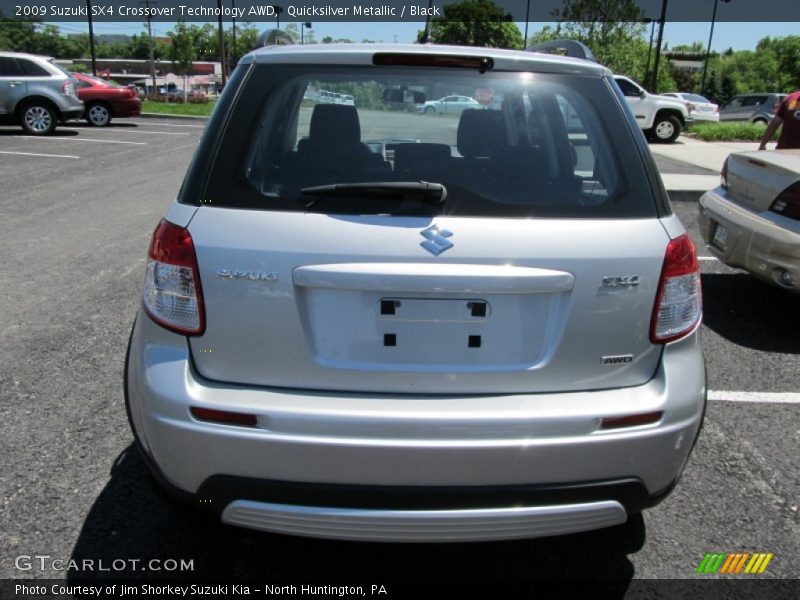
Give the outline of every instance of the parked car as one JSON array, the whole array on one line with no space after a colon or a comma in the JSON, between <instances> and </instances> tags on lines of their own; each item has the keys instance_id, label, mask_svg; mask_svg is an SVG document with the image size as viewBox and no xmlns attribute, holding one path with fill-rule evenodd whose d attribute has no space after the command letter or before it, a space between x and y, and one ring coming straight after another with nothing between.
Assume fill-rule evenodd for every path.
<instances>
[{"instance_id":1,"label":"parked car","mask_svg":"<svg viewBox=\"0 0 800 600\"><path fill-rule=\"evenodd\" d=\"M723 166L720 186L704 194L700 200L699 226L709 251L727 265L745 270L759 279L796 293L800 293L800 149L731 153Z\"/></svg>"},{"instance_id":2,"label":"parked car","mask_svg":"<svg viewBox=\"0 0 800 600\"><path fill-rule=\"evenodd\" d=\"M78 94L85 105L84 117L91 126L102 127L108 126L113 118L138 117L141 113L142 101L134 86L122 86L87 75L79 73L72 73Z\"/></svg>"},{"instance_id":3,"label":"parked car","mask_svg":"<svg viewBox=\"0 0 800 600\"><path fill-rule=\"evenodd\" d=\"M498 49L434 45L350 44L262 48L242 57L215 108L177 198L151 236L140 311L133 326L125 364L126 407L137 444L153 476L169 494L221 515L222 522L266 531L353 540L422 541L503 539L547 536L617 525L664 498L676 485L700 430L705 407L705 369L698 330L701 317L700 275L694 247L670 205L644 139L612 82L612 72L593 61ZM467 109L432 128L428 116L408 110L444 82L457 88L492 89L503 97L502 109ZM335 85L359 85L391 100L387 111L359 111L356 106L302 103L306 90Z\"/></svg>"},{"instance_id":4,"label":"parked car","mask_svg":"<svg viewBox=\"0 0 800 600\"><path fill-rule=\"evenodd\" d=\"M648 92L631 79L616 74L613 79L619 87L639 126L651 141L662 143L673 143L685 127L689 118L689 112L684 102L668 96L653 94Z\"/></svg>"},{"instance_id":5,"label":"parked car","mask_svg":"<svg viewBox=\"0 0 800 600\"><path fill-rule=\"evenodd\" d=\"M747 121L754 124L767 125L773 118L786 94L772 93L760 93L758 94L746 94L735 96L720 108L720 121Z\"/></svg>"},{"instance_id":6,"label":"parked car","mask_svg":"<svg viewBox=\"0 0 800 600\"><path fill-rule=\"evenodd\" d=\"M36 55L12 52L0 52L0 124L18 124L30 135L47 135L55 131L57 124L80 117L84 109L83 104L75 93L74 83L69 73L54 63L52 58Z\"/></svg>"},{"instance_id":7,"label":"parked car","mask_svg":"<svg viewBox=\"0 0 800 600\"><path fill-rule=\"evenodd\" d=\"M473 98L459 95L449 95L438 100L428 101L416 106L417 112L428 114L434 114L438 113L445 114L459 114L468 109L482 109L483 105Z\"/></svg>"},{"instance_id":8,"label":"parked car","mask_svg":"<svg viewBox=\"0 0 800 600\"><path fill-rule=\"evenodd\" d=\"M720 120L719 111L719 106L701 95L690 93L673 92L662 94L663 96L676 98L685 102L687 108L689 121L706 121L717 122Z\"/></svg>"}]
</instances>

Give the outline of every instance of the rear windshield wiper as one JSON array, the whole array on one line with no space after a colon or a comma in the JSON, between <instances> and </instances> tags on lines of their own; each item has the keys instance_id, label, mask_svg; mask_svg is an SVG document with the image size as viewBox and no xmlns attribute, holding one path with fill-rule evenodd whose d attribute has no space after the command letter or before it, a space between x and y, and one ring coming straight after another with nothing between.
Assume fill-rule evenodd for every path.
<instances>
[{"instance_id":1,"label":"rear windshield wiper","mask_svg":"<svg viewBox=\"0 0 800 600\"><path fill-rule=\"evenodd\" d=\"M301 188L301 195L317 196L306 204L305 208L310 208L325 197L346 197L353 196L363 198L414 200L437 205L443 204L447 196L447 191L443 184L423 181L410 181L406 182L374 182L335 184Z\"/></svg>"}]
</instances>

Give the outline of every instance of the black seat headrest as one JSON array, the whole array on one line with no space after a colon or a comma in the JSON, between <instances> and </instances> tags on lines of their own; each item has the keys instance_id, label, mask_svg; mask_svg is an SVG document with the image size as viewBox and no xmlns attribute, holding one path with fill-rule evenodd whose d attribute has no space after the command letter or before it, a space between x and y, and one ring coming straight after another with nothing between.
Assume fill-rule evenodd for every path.
<instances>
[{"instance_id":1,"label":"black seat headrest","mask_svg":"<svg viewBox=\"0 0 800 600\"><path fill-rule=\"evenodd\" d=\"M310 123L309 140L313 143L330 145L353 144L360 142L361 135L359 118L355 107L348 105L324 104L317 104L313 110Z\"/></svg>"},{"instance_id":2,"label":"black seat headrest","mask_svg":"<svg viewBox=\"0 0 800 600\"><path fill-rule=\"evenodd\" d=\"M506 125L503 113L499 110L466 109L462 112L457 130L457 147L460 154L466 158L491 157L501 154L509 148Z\"/></svg>"}]
</instances>

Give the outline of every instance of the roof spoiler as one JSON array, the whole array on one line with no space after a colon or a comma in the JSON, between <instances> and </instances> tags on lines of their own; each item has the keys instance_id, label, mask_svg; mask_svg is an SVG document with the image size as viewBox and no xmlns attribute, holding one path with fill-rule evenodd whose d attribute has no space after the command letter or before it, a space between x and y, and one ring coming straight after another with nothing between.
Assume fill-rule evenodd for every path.
<instances>
[{"instance_id":1,"label":"roof spoiler","mask_svg":"<svg viewBox=\"0 0 800 600\"><path fill-rule=\"evenodd\" d=\"M293 45L293 40L289 35L283 31L278 29L273 29L269 30L265 30L258 38L252 49L253 50L268 46L285 45Z\"/></svg>"},{"instance_id":2,"label":"roof spoiler","mask_svg":"<svg viewBox=\"0 0 800 600\"><path fill-rule=\"evenodd\" d=\"M557 39L525 47L525 51L533 52L548 53L552 54L559 50L563 50L566 56L598 62L591 50L584 44L578 41L563 39Z\"/></svg>"}]
</instances>

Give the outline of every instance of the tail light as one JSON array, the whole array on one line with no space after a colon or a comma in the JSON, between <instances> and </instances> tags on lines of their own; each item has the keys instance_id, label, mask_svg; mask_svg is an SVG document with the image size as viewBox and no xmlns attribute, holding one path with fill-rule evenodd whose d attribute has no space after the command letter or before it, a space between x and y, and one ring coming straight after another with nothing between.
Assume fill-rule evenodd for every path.
<instances>
[{"instance_id":1,"label":"tail light","mask_svg":"<svg viewBox=\"0 0 800 600\"><path fill-rule=\"evenodd\" d=\"M63 95L74 95L74 85L71 80L67 80L62 83L61 90Z\"/></svg>"},{"instance_id":2,"label":"tail light","mask_svg":"<svg viewBox=\"0 0 800 600\"><path fill-rule=\"evenodd\" d=\"M147 313L155 322L172 331L186 335L200 335L204 332L205 320L202 291L193 242L187 229L162 220L154 232L148 255L149 256L143 294L143 304Z\"/></svg>"},{"instance_id":3,"label":"tail light","mask_svg":"<svg viewBox=\"0 0 800 600\"><path fill-rule=\"evenodd\" d=\"M669 242L666 252L651 322L650 340L655 344L663 344L680 338L691 332L699 322L702 311L701 286L699 267L694 246L688 236L685 234Z\"/></svg>"},{"instance_id":4,"label":"tail light","mask_svg":"<svg viewBox=\"0 0 800 600\"><path fill-rule=\"evenodd\" d=\"M791 185L778 195L776 199L770 207L770 210L777 213L790 218L800 220L800 180Z\"/></svg>"},{"instance_id":5,"label":"tail light","mask_svg":"<svg viewBox=\"0 0 800 600\"><path fill-rule=\"evenodd\" d=\"M723 163L723 165L720 174L720 184L723 189L728 189L728 165L729 159L727 156Z\"/></svg>"}]
</instances>

